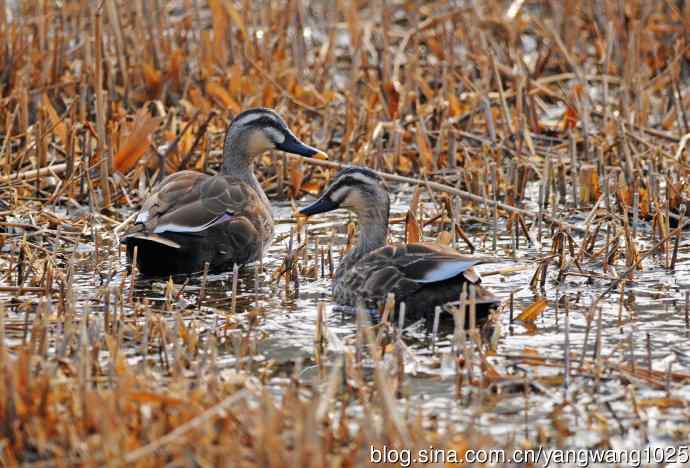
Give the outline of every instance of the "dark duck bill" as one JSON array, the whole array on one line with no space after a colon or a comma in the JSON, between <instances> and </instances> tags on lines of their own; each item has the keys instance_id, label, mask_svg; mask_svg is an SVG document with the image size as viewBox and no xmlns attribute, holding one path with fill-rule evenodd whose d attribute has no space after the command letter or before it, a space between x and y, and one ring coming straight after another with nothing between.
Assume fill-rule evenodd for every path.
<instances>
[{"instance_id":1,"label":"dark duck bill","mask_svg":"<svg viewBox=\"0 0 690 468\"><path fill-rule=\"evenodd\" d=\"M309 216L322 213L328 212L336 209L340 206L334 202L327 196L323 196L306 207L302 208L299 213L304 216Z\"/></svg>"},{"instance_id":2,"label":"dark duck bill","mask_svg":"<svg viewBox=\"0 0 690 468\"><path fill-rule=\"evenodd\" d=\"M328 159L328 156L322 151L308 145L299 140L295 135L288 131L284 135L284 139L282 143L276 144L276 149L289 153L307 157L314 157L318 159Z\"/></svg>"}]
</instances>

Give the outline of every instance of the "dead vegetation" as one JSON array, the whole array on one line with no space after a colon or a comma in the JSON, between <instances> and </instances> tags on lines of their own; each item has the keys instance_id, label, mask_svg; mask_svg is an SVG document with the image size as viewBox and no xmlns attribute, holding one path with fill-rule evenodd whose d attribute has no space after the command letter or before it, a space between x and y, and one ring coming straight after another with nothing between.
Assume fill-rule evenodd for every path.
<instances>
[{"instance_id":1,"label":"dead vegetation","mask_svg":"<svg viewBox=\"0 0 690 468\"><path fill-rule=\"evenodd\" d=\"M688 223L690 163L690 3L682 1L396 1L100 0L26 1L0 0L0 334L0 455L4 466L103 465L348 466L369 464L369 445L409 448L434 446L456 449L579 445L568 438L583 427L599 436L586 447L611 447L627 436L650 442L650 420L660 413L676 440L688 440L688 349L667 360L669 350L638 334L635 298L645 271L675 279L677 289L658 293L673 300L673 317L685 337L688 325ZM443 367L442 354L451 360L453 402L472 416L438 418L412 404L408 365L416 356L399 330L387 323L373 327L361 316L354 334L338 345L319 304L312 363L277 364L260 356L268 298L259 297L259 282L285 283L285 298L298 293L301 283L327 278L337 254L331 234L338 223L296 226L275 270L258 268L241 292L234 274L228 302L208 297L207 280L162 283L161 301L148 301L136 277L127 277L117 240L149 188L166 174L188 168L212 172L219 166L224 131L233 114L252 106L275 107L299 136L330 153L331 161L302 162L277 153L264 155L256 168L269 195L280 201L317 193L339 164L363 164L379 171L395 186L417 186L404 222L406 240L435 239L467 251L523 260L489 273L514 281L497 322L535 334L543 317L553 314L564 344L561 355L548 355L536 346L521 346L521 353L495 346L499 336L456 330L445 355L435 320L431 368ZM519 401L510 437L498 437L474 424L508 400ZM587 302L568 290L579 280L592 288ZM316 365L319 377L305 382L301 365ZM550 408L533 428L530 416L540 404ZM512 292L531 287L535 294L521 304ZM572 321L585 322L584 336L570 337ZM527 263L530 277L516 278Z\"/></svg>"}]
</instances>

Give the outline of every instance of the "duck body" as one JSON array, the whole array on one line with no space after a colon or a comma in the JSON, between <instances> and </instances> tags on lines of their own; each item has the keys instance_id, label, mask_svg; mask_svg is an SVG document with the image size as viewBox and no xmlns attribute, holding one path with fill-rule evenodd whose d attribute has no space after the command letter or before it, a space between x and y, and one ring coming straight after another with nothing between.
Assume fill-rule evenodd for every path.
<instances>
[{"instance_id":1,"label":"duck body","mask_svg":"<svg viewBox=\"0 0 690 468\"><path fill-rule=\"evenodd\" d=\"M458 301L465 284L474 286L477 294L477 313L480 318L488 315L490 308L496 305L497 299L480 285L481 279L473 267L482 260L463 256L441 246L422 244L389 245L373 250L356 261L342 262L336 271L333 287L333 295L338 304L354 306L361 302L367 309L381 309L390 293L394 294L397 303L405 303L406 318L414 320L434 315L435 307Z\"/></svg>"},{"instance_id":2,"label":"duck body","mask_svg":"<svg viewBox=\"0 0 690 468\"><path fill-rule=\"evenodd\" d=\"M381 309L391 292L395 295L396 306L405 303L405 317L412 320L434 317L436 307L458 301L464 288L474 287L476 302L477 319L482 320L499 304L499 300L481 285L481 277L472 267L491 260L461 255L447 245L418 243L394 245L386 245L387 230L389 215L389 195L381 179L373 172L365 168L349 167L339 172L317 201L299 211L306 216L345 207L356 213L360 226L360 233L356 244L342 259L336 271L333 286L333 297L338 304L354 307L361 305L368 309Z\"/></svg>"},{"instance_id":3,"label":"duck body","mask_svg":"<svg viewBox=\"0 0 690 468\"><path fill-rule=\"evenodd\" d=\"M146 201L126 239L128 262L133 262L134 247L137 247L137 268L145 276L160 276L199 272L203 271L205 263L209 263L209 272L232 271L234 263L241 265L258 260L270 245L273 235L273 219L269 203L260 187L253 187L251 181L245 181L236 177L220 175L212 176L192 171L181 171L165 178Z\"/></svg>"},{"instance_id":4,"label":"duck body","mask_svg":"<svg viewBox=\"0 0 690 468\"><path fill-rule=\"evenodd\" d=\"M303 156L325 155L320 151L301 142L288 128L280 116L270 109L256 108L239 113L228 126L223 153L223 165L219 174L214 176L187 170L172 174L159 183L145 201L134 223L121 240L127 247L128 264L133 263L135 247L138 271L146 276L166 276L201 272L208 262L210 273L231 270L235 264L241 265L259 260L270 245L274 232L271 206L254 173L253 159L266 150L277 149Z\"/></svg>"}]
</instances>

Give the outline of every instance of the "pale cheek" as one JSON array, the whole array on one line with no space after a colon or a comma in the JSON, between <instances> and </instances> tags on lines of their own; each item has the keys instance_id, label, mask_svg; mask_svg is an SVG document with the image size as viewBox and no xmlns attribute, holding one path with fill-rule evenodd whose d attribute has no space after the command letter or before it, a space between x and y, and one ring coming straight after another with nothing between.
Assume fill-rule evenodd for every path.
<instances>
[{"instance_id":1,"label":"pale cheek","mask_svg":"<svg viewBox=\"0 0 690 468\"><path fill-rule=\"evenodd\" d=\"M248 147L249 154L257 154L273 148L272 143L264 136L260 133L255 133L250 139Z\"/></svg>"},{"instance_id":2,"label":"pale cheek","mask_svg":"<svg viewBox=\"0 0 690 468\"><path fill-rule=\"evenodd\" d=\"M341 206L355 210L362 210L367 207L367 203L360 194L356 193L348 195Z\"/></svg>"}]
</instances>

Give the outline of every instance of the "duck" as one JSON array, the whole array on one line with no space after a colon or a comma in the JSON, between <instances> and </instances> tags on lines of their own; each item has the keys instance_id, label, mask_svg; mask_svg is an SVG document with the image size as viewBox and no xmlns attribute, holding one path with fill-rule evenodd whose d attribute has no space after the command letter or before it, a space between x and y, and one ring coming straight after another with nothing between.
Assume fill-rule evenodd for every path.
<instances>
[{"instance_id":1,"label":"duck","mask_svg":"<svg viewBox=\"0 0 690 468\"><path fill-rule=\"evenodd\" d=\"M304 143L297 138L277 112L267 108L251 108L236 115L227 128L224 143L222 168L216 176L190 170L184 170L165 177L152 191L143 204L132 225L125 233L120 242L126 245L128 266L135 262L135 249L137 271L144 276L165 276L203 272L208 262L208 272L214 273L232 270L235 264L242 265L259 260L269 247L273 238L274 226L271 205L254 172L254 160L265 151L275 149L301 156L327 159L325 153Z\"/></svg>"},{"instance_id":2,"label":"duck","mask_svg":"<svg viewBox=\"0 0 690 468\"><path fill-rule=\"evenodd\" d=\"M332 293L337 304L347 307L363 307L369 311L381 310L390 292L394 294L396 304L405 303L405 319L417 320L434 317L437 305L446 310L447 304L458 301L465 285L475 287L477 320L484 320L500 303L499 299L481 285L481 277L473 266L495 260L488 258L464 256L450 247L439 244L415 243L387 245L390 202L388 191L381 177L369 168L349 166L338 172L316 201L299 210L299 214L306 217L343 208L355 213L359 227L358 239L349 252L343 256L335 272L332 288Z\"/></svg>"}]
</instances>

